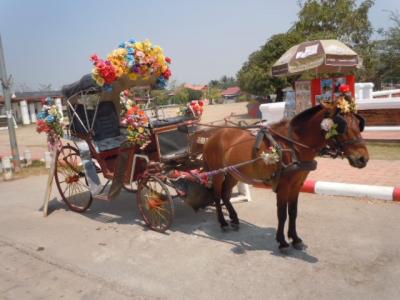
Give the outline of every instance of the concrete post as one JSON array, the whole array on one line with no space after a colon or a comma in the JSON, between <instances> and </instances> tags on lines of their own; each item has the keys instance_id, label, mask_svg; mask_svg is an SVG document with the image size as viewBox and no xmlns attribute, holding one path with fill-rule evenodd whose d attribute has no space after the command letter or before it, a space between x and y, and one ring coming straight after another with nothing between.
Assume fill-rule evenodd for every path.
<instances>
[{"instance_id":1,"label":"concrete post","mask_svg":"<svg viewBox=\"0 0 400 300\"><path fill-rule=\"evenodd\" d=\"M33 103L29 103L29 109L30 119L32 123L35 123L37 121L36 117L35 104Z\"/></svg>"},{"instance_id":2,"label":"concrete post","mask_svg":"<svg viewBox=\"0 0 400 300\"><path fill-rule=\"evenodd\" d=\"M22 121L23 125L29 125L30 123L29 113L28 108L27 101L25 100L21 100L20 102L20 106L22 118Z\"/></svg>"},{"instance_id":3,"label":"concrete post","mask_svg":"<svg viewBox=\"0 0 400 300\"><path fill-rule=\"evenodd\" d=\"M63 114L62 103L61 98L55 98L55 105L57 106L58 110L59 111L61 115L61 119L59 120L63 121Z\"/></svg>"},{"instance_id":4,"label":"concrete post","mask_svg":"<svg viewBox=\"0 0 400 300\"><path fill-rule=\"evenodd\" d=\"M3 176L4 180L11 180L13 176L12 172L12 168L10 158L6 156L2 158L2 162Z\"/></svg>"},{"instance_id":5,"label":"concrete post","mask_svg":"<svg viewBox=\"0 0 400 300\"><path fill-rule=\"evenodd\" d=\"M13 103L12 104L12 113L16 122L17 123L21 123L22 121L21 116L20 109L18 105L19 104L15 102Z\"/></svg>"},{"instance_id":6,"label":"concrete post","mask_svg":"<svg viewBox=\"0 0 400 300\"><path fill-rule=\"evenodd\" d=\"M29 149L25 149L24 152L24 157L26 162L26 166L28 166L32 165L32 155Z\"/></svg>"}]
</instances>

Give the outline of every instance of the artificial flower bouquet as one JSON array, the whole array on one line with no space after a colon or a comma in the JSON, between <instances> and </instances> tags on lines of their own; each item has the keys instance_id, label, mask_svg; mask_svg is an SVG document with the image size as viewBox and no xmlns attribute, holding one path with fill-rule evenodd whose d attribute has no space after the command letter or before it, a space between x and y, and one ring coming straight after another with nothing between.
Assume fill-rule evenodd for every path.
<instances>
[{"instance_id":1,"label":"artificial flower bouquet","mask_svg":"<svg viewBox=\"0 0 400 300\"><path fill-rule=\"evenodd\" d=\"M280 161L280 156L277 148L273 146L270 146L267 150L262 152L261 155L262 158L267 165L274 164Z\"/></svg>"},{"instance_id":2,"label":"artificial flower bouquet","mask_svg":"<svg viewBox=\"0 0 400 300\"><path fill-rule=\"evenodd\" d=\"M183 106L179 108L178 114L181 115L183 115L193 117L197 119L200 119L202 115L203 111L204 101L200 100L198 101L193 101L188 103L187 106Z\"/></svg>"},{"instance_id":3,"label":"artificial flower bouquet","mask_svg":"<svg viewBox=\"0 0 400 300\"><path fill-rule=\"evenodd\" d=\"M120 123L124 126L127 126L127 137L130 142L139 145L142 150L151 142L151 136L149 128L149 120L145 112L136 105L133 105L127 112L125 116Z\"/></svg>"},{"instance_id":4,"label":"artificial flower bouquet","mask_svg":"<svg viewBox=\"0 0 400 300\"><path fill-rule=\"evenodd\" d=\"M127 76L131 81L140 80L146 80L153 77L157 78L156 83L157 87L162 88L166 86L167 82L171 75L169 67L171 60L169 57L165 57L162 48L158 46L153 46L150 41L139 42L131 38L129 41L121 43L118 48L114 50L108 55L106 60L102 60L99 56L95 54L90 57L94 65L92 76L98 85L103 87L107 91L113 90L111 84L123 76Z\"/></svg>"},{"instance_id":5,"label":"artificial flower bouquet","mask_svg":"<svg viewBox=\"0 0 400 300\"><path fill-rule=\"evenodd\" d=\"M54 102L53 98L47 97L43 102L42 111L37 114L37 121L36 123L37 127L36 129L38 133L46 132L47 136L49 147L53 146L59 143L60 139L64 134L62 125L61 120L62 116Z\"/></svg>"}]
</instances>

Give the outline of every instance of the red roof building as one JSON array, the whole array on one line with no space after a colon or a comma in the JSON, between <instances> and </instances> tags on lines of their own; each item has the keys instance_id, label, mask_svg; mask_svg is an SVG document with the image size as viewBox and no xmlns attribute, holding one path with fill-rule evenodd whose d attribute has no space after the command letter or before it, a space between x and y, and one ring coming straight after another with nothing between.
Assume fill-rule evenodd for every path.
<instances>
[{"instance_id":1,"label":"red roof building","mask_svg":"<svg viewBox=\"0 0 400 300\"><path fill-rule=\"evenodd\" d=\"M209 88L208 87L207 85L199 85L185 84L184 87L185 88L198 91L205 91Z\"/></svg>"},{"instance_id":2,"label":"red roof building","mask_svg":"<svg viewBox=\"0 0 400 300\"><path fill-rule=\"evenodd\" d=\"M226 99L235 99L240 95L241 91L239 87L235 86L234 87L230 87L221 92L222 96Z\"/></svg>"}]
</instances>

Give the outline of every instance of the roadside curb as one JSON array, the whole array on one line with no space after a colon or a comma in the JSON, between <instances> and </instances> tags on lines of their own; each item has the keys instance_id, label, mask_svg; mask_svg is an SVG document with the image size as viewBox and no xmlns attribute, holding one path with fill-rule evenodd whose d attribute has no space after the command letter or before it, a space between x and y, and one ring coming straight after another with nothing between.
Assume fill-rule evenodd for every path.
<instances>
[{"instance_id":1,"label":"roadside curb","mask_svg":"<svg viewBox=\"0 0 400 300\"><path fill-rule=\"evenodd\" d=\"M390 201L395 201L400 202L400 187L380 186L370 185L354 184L322 181L306 180L301 188L301 192L335 196L342 196L363 198L378 199ZM263 188L271 188L265 186Z\"/></svg>"}]
</instances>

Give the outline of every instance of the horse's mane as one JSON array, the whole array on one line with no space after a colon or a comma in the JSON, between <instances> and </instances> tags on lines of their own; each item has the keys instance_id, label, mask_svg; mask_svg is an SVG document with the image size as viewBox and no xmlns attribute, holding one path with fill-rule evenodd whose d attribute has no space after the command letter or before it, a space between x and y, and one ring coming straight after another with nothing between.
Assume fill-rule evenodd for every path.
<instances>
[{"instance_id":1,"label":"horse's mane","mask_svg":"<svg viewBox=\"0 0 400 300\"><path fill-rule=\"evenodd\" d=\"M284 134L286 133L289 126L289 120L285 119L282 119L282 120L275 123L272 123L270 126L272 129L279 133Z\"/></svg>"},{"instance_id":2,"label":"horse's mane","mask_svg":"<svg viewBox=\"0 0 400 300\"><path fill-rule=\"evenodd\" d=\"M290 122L290 126L293 128L297 128L297 127L299 124L307 122L312 116L323 109L323 107L322 105L319 105L312 107L296 115Z\"/></svg>"}]
</instances>

